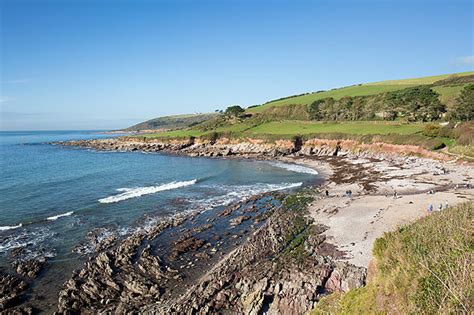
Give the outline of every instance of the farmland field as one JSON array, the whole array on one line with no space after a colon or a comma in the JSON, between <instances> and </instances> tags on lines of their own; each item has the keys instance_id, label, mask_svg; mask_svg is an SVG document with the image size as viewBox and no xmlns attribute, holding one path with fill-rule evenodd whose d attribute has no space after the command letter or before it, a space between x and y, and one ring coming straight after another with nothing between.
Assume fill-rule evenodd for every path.
<instances>
[{"instance_id":1,"label":"farmland field","mask_svg":"<svg viewBox=\"0 0 474 315\"><path fill-rule=\"evenodd\" d=\"M454 75L438 75L440 76L435 76L398 80L391 80L357 85L346 87L320 92L316 92L269 102L259 106L248 109L247 111L251 113L257 113L273 106L280 106L297 104L308 105L319 99L330 98L339 99L345 96L363 96L372 95L399 90L413 86L431 84L440 80L446 79ZM440 94L441 101L455 97L463 87L459 85L457 86L443 86L435 87L434 90ZM456 76L462 76L473 75L474 72L466 72L462 73L457 73Z\"/></svg>"}]
</instances>

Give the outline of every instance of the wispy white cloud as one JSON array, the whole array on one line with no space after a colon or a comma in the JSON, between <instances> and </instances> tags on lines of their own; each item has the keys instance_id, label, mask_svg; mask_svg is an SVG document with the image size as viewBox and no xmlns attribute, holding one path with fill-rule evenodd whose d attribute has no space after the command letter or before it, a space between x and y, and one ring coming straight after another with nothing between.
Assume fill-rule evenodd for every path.
<instances>
[{"instance_id":1,"label":"wispy white cloud","mask_svg":"<svg viewBox=\"0 0 474 315\"><path fill-rule=\"evenodd\" d=\"M31 81L30 79L26 78L22 78L18 79L14 79L4 80L0 82L3 84L18 84L27 83Z\"/></svg>"},{"instance_id":2,"label":"wispy white cloud","mask_svg":"<svg viewBox=\"0 0 474 315\"><path fill-rule=\"evenodd\" d=\"M460 57L456 59L456 64L461 65L474 65L474 55L470 55L472 56L466 56Z\"/></svg>"}]
</instances>

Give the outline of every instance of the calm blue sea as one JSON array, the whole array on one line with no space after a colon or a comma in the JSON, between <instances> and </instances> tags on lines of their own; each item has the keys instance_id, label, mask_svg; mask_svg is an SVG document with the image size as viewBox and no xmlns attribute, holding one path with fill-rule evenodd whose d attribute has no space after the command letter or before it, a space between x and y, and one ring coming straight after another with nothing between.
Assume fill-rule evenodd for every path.
<instances>
[{"instance_id":1,"label":"calm blue sea","mask_svg":"<svg viewBox=\"0 0 474 315\"><path fill-rule=\"evenodd\" d=\"M0 266L7 261L9 252L15 248L24 247L33 252L39 249L46 251L53 260L70 258L72 249L84 239L88 232L98 228L107 228L125 235L154 222L157 218L186 211L200 210L227 204L257 193L295 188L317 180L319 176L313 171L297 166L267 162L180 157L159 154L104 152L53 145L46 143L51 141L108 137L112 136L88 131L43 131L39 132L0 132Z\"/></svg>"}]
</instances>

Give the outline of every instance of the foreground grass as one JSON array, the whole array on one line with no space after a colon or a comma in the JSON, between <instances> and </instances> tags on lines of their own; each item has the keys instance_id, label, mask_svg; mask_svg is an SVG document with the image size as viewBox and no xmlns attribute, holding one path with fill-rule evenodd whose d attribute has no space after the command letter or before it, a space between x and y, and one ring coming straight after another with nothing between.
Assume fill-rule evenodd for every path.
<instances>
[{"instance_id":1,"label":"foreground grass","mask_svg":"<svg viewBox=\"0 0 474 315\"><path fill-rule=\"evenodd\" d=\"M474 293L474 245L473 230L474 204L470 202L431 215L407 226L400 228L396 231L388 233L376 240L373 251L376 263L375 273L365 287L350 291L346 294L336 293L322 299L312 314L383 314L387 313L404 314L466 313L473 311Z\"/></svg>"}]
</instances>

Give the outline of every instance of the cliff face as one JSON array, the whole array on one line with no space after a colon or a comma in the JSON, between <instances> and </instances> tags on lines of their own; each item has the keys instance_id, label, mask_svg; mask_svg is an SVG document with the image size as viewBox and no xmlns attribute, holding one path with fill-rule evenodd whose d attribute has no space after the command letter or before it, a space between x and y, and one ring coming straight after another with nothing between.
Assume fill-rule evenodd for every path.
<instances>
[{"instance_id":1,"label":"cliff face","mask_svg":"<svg viewBox=\"0 0 474 315\"><path fill-rule=\"evenodd\" d=\"M60 142L61 145L86 147L104 151L128 151L161 152L180 154L191 156L220 157L224 156L257 157L276 157L289 155L304 156L371 156L375 154L413 155L442 160L447 160L449 156L439 153L430 151L414 145L398 145L383 143L376 143L366 144L351 140L310 139L306 141L298 140L293 141L287 140L279 140L272 142L266 142L260 139L250 139L238 140L225 138L217 140L216 142L192 140L171 140L167 142L155 140L146 140L130 137L113 139L85 140Z\"/></svg>"}]
</instances>

